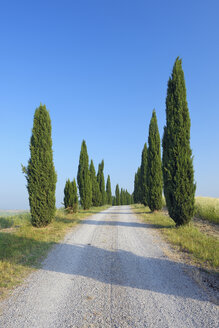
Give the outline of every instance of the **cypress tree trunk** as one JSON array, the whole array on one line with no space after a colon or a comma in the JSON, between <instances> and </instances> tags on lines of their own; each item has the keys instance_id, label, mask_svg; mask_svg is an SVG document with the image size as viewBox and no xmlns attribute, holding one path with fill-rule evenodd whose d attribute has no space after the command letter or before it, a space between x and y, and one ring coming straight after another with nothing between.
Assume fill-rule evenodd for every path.
<instances>
[{"instance_id":1,"label":"cypress tree trunk","mask_svg":"<svg viewBox=\"0 0 219 328\"><path fill-rule=\"evenodd\" d=\"M35 112L32 133L30 144L30 157L27 168L23 167L23 171L26 175L27 183L27 187L29 195L29 200L31 216L31 221L33 226L40 227L48 225L52 220L54 218L56 209L55 204L55 193L57 177L54 166L53 161L52 141L51 134L51 122L50 117L45 105L40 105Z\"/></svg>"},{"instance_id":2,"label":"cypress tree trunk","mask_svg":"<svg viewBox=\"0 0 219 328\"><path fill-rule=\"evenodd\" d=\"M101 204L101 195L98 182L97 181L96 173L93 161L92 159L90 165L89 171L90 169L90 175L92 187L92 202L93 206L100 206Z\"/></svg>"},{"instance_id":3,"label":"cypress tree trunk","mask_svg":"<svg viewBox=\"0 0 219 328\"><path fill-rule=\"evenodd\" d=\"M162 209L162 189L163 185L162 176L162 164L161 159L160 142L160 138L155 110L153 110L152 118L151 119L149 128L148 147L148 163L147 174L148 196L148 205L152 212L153 211Z\"/></svg>"},{"instance_id":4,"label":"cypress tree trunk","mask_svg":"<svg viewBox=\"0 0 219 328\"><path fill-rule=\"evenodd\" d=\"M84 209L88 209L91 207L92 201L92 189L90 176L89 169L89 162L86 143L84 140L82 142L78 169L77 180L79 189L80 199L81 205L82 205Z\"/></svg>"},{"instance_id":5,"label":"cypress tree trunk","mask_svg":"<svg viewBox=\"0 0 219 328\"><path fill-rule=\"evenodd\" d=\"M108 174L106 188L107 200L107 204L113 205L112 204L112 199L111 184L110 177Z\"/></svg>"},{"instance_id":6,"label":"cypress tree trunk","mask_svg":"<svg viewBox=\"0 0 219 328\"><path fill-rule=\"evenodd\" d=\"M115 193L116 201L116 205L120 205L120 193L119 186L117 183Z\"/></svg>"},{"instance_id":7,"label":"cypress tree trunk","mask_svg":"<svg viewBox=\"0 0 219 328\"><path fill-rule=\"evenodd\" d=\"M194 201L196 185L194 183L194 176L192 152L190 146L190 120L188 107L186 97L186 89L181 60L177 58L174 65L171 78L169 79L168 84L166 103L166 125L164 129L163 144L163 166L164 192L170 217L175 221L177 226L184 224L190 221L194 214Z\"/></svg>"},{"instance_id":8,"label":"cypress tree trunk","mask_svg":"<svg viewBox=\"0 0 219 328\"><path fill-rule=\"evenodd\" d=\"M145 143L142 153L141 166L141 183L140 181L141 185L141 203L145 205L143 206L147 206L148 204L147 200L148 196L147 178L147 144Z\"/></svg>"}]
</instances>

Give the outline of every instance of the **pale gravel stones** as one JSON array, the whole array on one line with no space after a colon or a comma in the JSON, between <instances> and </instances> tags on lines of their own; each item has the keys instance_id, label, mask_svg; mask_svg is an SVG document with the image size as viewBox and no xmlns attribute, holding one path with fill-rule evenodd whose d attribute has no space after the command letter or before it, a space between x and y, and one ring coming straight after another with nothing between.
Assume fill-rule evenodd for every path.
<instances>
[{"instance_id":1,"label":"pale gravel stones","mask_svg":"<svg viewBox=\"0 0 219 328\"><path fill-rule=\"evenodd\" d=\"M44 263L43 268L30 276L24 285L16 289L11 298L1 304L3 313L0 317L0 327L21 328L92 327L102 328L151 327L171 327L175 328L206 327L217 328L219 321L219 314L218 307L210 302L202 289L190 278L185 274L183 265L169 260L163 253L147 226L139 222L131 212L128 206L110 208L83 221L81 225L68 234L63 242L54 248Z\"/></svg>"}]
</instances>

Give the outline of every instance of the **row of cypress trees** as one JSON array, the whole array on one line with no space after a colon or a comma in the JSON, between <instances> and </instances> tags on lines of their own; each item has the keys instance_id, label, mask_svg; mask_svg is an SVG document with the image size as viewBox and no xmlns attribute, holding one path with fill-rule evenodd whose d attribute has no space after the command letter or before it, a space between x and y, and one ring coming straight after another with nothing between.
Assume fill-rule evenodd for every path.
<instances>
[{"instance_id":1,"label":"row of cypress trees","mask_svg":"<svg viewBox=\"0 0 219 328\"><path fill-rule=\"evenodd\" d=\"M126 190L122 188L120 189L118 183L116 186L115 192L115 196L113 196L112 203L113 206L124 205L129 205L134 203L133 195L128 192L126 188Z\"/></svg>"},{"instance_id":2,"label":"row of cypress trees","mask_svg":"<svg viewBox=\"0 0 219 328\"><path fill-rule=\"evenodd\" d=\"M165 198L170 217L174 220L177 226L188 223L194 215L195 189L192 151L190 147L190 128L191 124L190 119L186 96L186 89L183 69L182 68L182 60L177 58L174 64L171 77L169 78L167 91L166 104L166 123L162 142L163 150L163 157L161 163L160 146L160 139L155 110L153 112L149 128L148 149L145 143L142 153L141 165L138 169L135 175L134 186L134 201L142 203L149 206L152 211L161 209L162 205L162 189L164 189Z\"/></svg>"},{"instance_id":3,"label":"row of cypress trees","mask_svg":"<svg viewBox=\"0 0 219 328\"><path fill-rule=\"evenodd\" d=\"M98 167L98 171L97 176L95 169L94 164L92 159L89 166L89 159L85 139L82 142L79 160L77 179L78 186L80 198L80 202L83 209L88 209L92 206L101 206L107 204L112 204L112 200L111 185L110 176L107 177L106 189L105 189L104 166L104 161L102 160ZM64 193L64 202L65 208L77 209L78 197L76 200L77 188L78 187L74 188L74 195L73 192L73 188L69 187L73 182L76 187L76 181L72 182L68 179L65 186ZM73 199L75 200L75 207L68 201Z\"/></svg>"},{"instance_id":4,"label":"row of cypress trees","mask_svg":"<svg viewBox=\"0 0 219 328\"><path fill-rule=\"evenodd\" d=\"M135 175L134 188L134 199L135 203L141 203L147 206L147 204L152 211L160 210L162 207L162 166L161 162L160 141L160 137L157 122L156 113L154 109L152 115L149 127L148 148L145 142L142 152L141 161L141 165L138 169Z\"/></svg>"}]
</instances>

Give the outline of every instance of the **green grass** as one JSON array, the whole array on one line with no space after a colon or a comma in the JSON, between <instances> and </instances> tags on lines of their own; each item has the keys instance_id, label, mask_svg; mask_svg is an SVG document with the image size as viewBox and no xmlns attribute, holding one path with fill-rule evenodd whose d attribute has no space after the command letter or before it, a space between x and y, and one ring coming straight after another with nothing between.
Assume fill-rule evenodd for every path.
<instances>
[{"instance_id":1,"label":"green grass","mask_svg":"<svg viewBox=\"0 0 219 328\"><path fill-rule=\"evenodd\" d=\"M195 202L195 216L199 218L207 220L214 223L219 224L219 198L201 197L196 197Z\"/></svg>"},{"instance_id":2,"label":"green grass","mask_svg":"<svg viewBox=\"0 0 219 328\"><path fill-rule=\"evenodd\" d=\"M87 211L81 210L75 214L69 214L63 209L57 210L55 220L48 226L44 228L34 228L30 222L30 214L26 214L4 218L0 218L0 298L7 294L8 290L20 283L27 274L35 269L40 267L40 264L54 244L59 242L64 236L68 230L78 223L81 219L106 209L108 206L93 208Z\"/></svg>"},{"instance_id":3,"label":"green grass","mask_svg":"<svg viewBox=\"0 0 219 328\"><path fill-rule=\"evenodd\" d=\"M219 240L213 236L209 236L201 232L192 222L187 225L176 228L175 224L171 218L162 212L152 213L150 212L149 208L145 207L142 205L133 205L132 207L134 212L139 215L146 222L150 224L161 232L171 244L178 246L180 250L190 254L194 262L198 263L204 268L208 269L212 269L218 271L219 267Z\"/></svg>"}]
</instances>

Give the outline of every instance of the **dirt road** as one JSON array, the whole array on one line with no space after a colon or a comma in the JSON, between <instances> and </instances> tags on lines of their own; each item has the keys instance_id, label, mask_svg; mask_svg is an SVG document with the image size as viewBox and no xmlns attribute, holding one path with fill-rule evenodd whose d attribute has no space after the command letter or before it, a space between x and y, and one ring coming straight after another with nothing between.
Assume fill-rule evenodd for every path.
<instances>
[{"instance_id":1,"label":"dirt road","mask_svg":"<svg viewBox=\"0 0 219 328\"><path fill-rule=\"evenodd\" d=\"M91 327L99 327L104 328L113 327L117 328L130 327L163 327L184 328L197 327L216 328L219 324L219 312L218 307L209 301L207 296L204 292L185 272L183 265L169 260L163 253L147 225L140 222L132 213L129 206L111 207L111 208L95 215L84 221L75 229L67 235L64 241L53 249L44 263L42 269L32 274L23 286L17 288L12 297L8 300L1 304L0 327L22 328Z\"/></svg>"}]
</instances>

